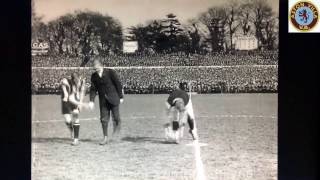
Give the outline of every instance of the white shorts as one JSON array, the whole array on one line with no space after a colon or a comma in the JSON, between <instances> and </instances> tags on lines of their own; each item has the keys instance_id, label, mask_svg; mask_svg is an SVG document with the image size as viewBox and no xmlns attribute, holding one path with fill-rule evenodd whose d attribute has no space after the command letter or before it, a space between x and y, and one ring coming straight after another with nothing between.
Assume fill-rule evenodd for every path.
<instances>
[{"instance_id":1,"label":"white shorts","mask_svg":"<svg viewBox=\"0 0 320 180\"><path fill-rule=\"evenodd\" d=\"M183 123L186 123L188 119L189 116L189 118L194 120L195 119L194 114L192 102L190 99L187 105L186 104L185 110L184 112L180 112L179 115L180 116L179 119L180 117L179 121Z\"/></svg>"},{"instance_id":2,"label":"white shorts","mask_svg":"<svg viewBox=\"0 0 320 180\"><path fill-rule=\"evenodd\" d=\"M170 116L169 116L171 121L179 121L180 124L187 123L188 118L189 116L189 118L194 120L195 119L193 109L192 101L190 100L188 104L186 106L184 111L183 112L179 112L175 107L172 107L170 112Z\"/></svg>"}]
</instances>

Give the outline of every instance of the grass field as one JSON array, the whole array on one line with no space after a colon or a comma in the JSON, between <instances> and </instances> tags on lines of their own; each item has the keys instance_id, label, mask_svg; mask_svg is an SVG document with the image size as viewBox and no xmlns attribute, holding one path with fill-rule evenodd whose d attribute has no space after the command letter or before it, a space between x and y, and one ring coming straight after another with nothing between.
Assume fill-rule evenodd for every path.
<instances>
[{"instance_id":1,"label":"grass field","mask_svg":"<svg viewBox=\"0 0 320 180\"><path fill-rule=\"evenodd\" d=\"M187 146L192 140L186 129L185 135L180 145L164 142L164 131L161 126L166 120L164 105L167 95L125 95L125 102L121 106L122 130L119 136L114 138L107 146L101 146L97 144L102 138L102 130L99 119L98 99L96 99L96 109L92 111L83 111L81 115L80 142L79 146L71 146L70 136L62 117L59 96L49 95L41 96L32 96L32 180L66 180L73 179L80 180L95 179L99 180L114 179L161 179L165 180L176 179L194 179L196 172L195 154L193 146ZM277 179L277 94L213 94L209 95L196 95L192 97L200 141L208 146L201 146L201 156L206 177L215 180L225 179L229 180L262 180Z\"/></svg>"}]
</instances>

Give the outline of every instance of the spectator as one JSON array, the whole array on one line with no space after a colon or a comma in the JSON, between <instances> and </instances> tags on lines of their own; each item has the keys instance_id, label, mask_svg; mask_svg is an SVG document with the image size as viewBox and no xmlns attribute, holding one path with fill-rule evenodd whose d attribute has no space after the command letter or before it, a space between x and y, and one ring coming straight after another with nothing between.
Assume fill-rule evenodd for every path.
<instances>
[{"instance_id":1,"label":"spectator","mask_svg":"<svg viewBox=\"0 0 320 180\"><path fill-rule=\"evenodd\" d=\"M197 54L186 55L181 53L177 54L161 54L145 55L141 54L127 55L111 55L103 57L103 62L104 66L112 67L125 66L123 67L134 66L220 66L243 65L278 65L278 52L274 51L263 51L265 52L246 53L224 54L220 53L210 54L203 55ZM54 56L53 56L33 56L32 61L32 67L79 67L82 63L83 57ZM85 66L91 67L92 60Z\"/></svg>"},{"instance_id":2,"label":"spectator","mask_svg":"<svg viewBox=\"0 0 320 180\"><path fill-rule=\"evenodd\" d=\"M277 66L236 66L214 67L197 67L193 66L187 67L180 67L162 67L154 68L148 67L144 68L140 67L136 68L120 68L115 70L118 72L126 93L134 93L138 94L145 93L168 93L172 91L175 85L181 82L188 82L193 81L192 86L192 91L196 91L199 93L236 93L259 92L277 92L277 88L278 84L277 79ZM90 78L91 70L78 68L72 69L32 68L32 93L59 93L59 80L72 72L77 72L88 79ZM89 87L90 84L85 84ZM43 74L47 74L44 77Z\"/></svg>"}]
</instances>

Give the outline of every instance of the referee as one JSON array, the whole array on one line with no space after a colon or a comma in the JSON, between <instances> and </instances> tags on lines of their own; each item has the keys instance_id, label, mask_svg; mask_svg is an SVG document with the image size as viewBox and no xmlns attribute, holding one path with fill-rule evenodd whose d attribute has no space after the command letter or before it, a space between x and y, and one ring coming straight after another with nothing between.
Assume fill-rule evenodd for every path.
<instances>
[{"instance_id":1,"label":"referee","mask_svg":"<svg viewBox=\"0 0 320 180\"><path fill-rule=\"evenodd\" d=\"M110 118L110 113L112 113L113 123L113 133L116 133L120 131L121 122L120 117L119 110L119 106L123 101L123 96L122 85L120 81L118 76L114 70L110 69L104 69L100 60L96 59L93 64L95 71L92 75L91 78L90 99L89 106L92 110L94 107L94 100L98 91L100 111L100 118L102 126L103 132L104 137L100 145L104 145L108 143L108 125Z\"/></svg>"}]
</instances>

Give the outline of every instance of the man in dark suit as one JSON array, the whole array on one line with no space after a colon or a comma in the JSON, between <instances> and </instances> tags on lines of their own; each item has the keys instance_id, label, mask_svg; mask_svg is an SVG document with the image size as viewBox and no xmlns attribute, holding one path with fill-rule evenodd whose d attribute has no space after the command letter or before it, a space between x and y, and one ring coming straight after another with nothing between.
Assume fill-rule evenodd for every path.
<instances>
[{"instance_id":1,"label":"man in dark suit","mask_svg":"<svg viewBox=\"0 0 320 180\"><path fill-rule=\"evenodd\" d=\"M123 102L123 96L122 85L115 71L111 69L104 69L101 62L99 60L95 60L93 64L94 64L94 68L96 72L93 73L91 77L90 100L89 106L92 110L94 107L94 101L97 91L99 98L100 114L100 118L103 130L104 138L100 145L104 145L108 143L108 125L110 117L110 112L112 112L113 122L113 133L119 132L121 124L119 110L119 104Z\"/></svg>"}]
</instances>

